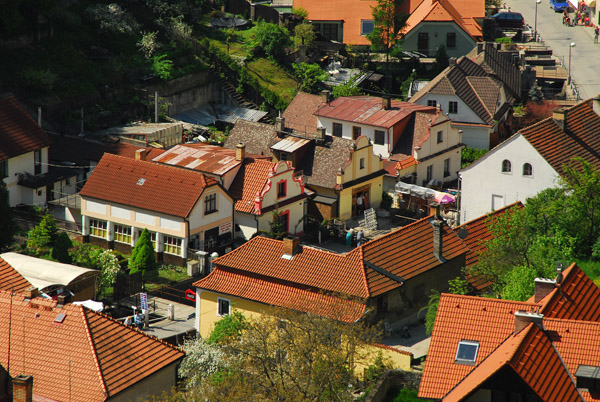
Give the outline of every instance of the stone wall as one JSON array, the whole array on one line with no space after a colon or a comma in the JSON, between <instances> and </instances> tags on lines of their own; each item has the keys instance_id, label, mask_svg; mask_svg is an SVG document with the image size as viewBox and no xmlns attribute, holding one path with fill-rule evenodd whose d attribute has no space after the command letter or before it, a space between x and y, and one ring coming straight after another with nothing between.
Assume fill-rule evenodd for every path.
<instances>
[{"instance_id":1,"label":"stone wall","mask_svg":"<svg viewBox=\"0 0 600 402\"><path fill-rule=\"evenodd\" d=\"M384 402L388 400L388 395L393 392L395 393L404 388L413 389L418 389L420 384L422 373L417 371L412 371L390 370L383 374L365 400L365 402Z\"/></svg>"}]
</instances>

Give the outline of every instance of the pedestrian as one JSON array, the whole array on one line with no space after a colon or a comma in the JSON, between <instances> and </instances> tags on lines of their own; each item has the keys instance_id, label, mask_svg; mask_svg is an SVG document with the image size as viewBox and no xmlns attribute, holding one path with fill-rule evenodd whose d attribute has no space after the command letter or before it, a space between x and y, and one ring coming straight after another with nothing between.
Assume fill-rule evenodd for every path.
<instances>
[{"instance_id":1,"label":"pedestrian","mask_svg":"<svg viewBox=\"0 0 600 402\"><path fill-rule=\"evenodd\" d=\"M598 26L596 26L594 30L594 42L592 43L597 44L598 42L598 40L600 32L600 27Z\"/></svg>"},{"instance_id":2,"label":"pedestrian","mask_svg":"<svg viewBox=\"0 0 600 402\"><path fill-rule=\"evenodd\" d=\"M346 246L350 247L352 246L352 242L353 234L354 230L352 228L347 232L346 237Z\"/></svg>"},{"instance_id":3,"label":"pedestrian","mask_svg":"<svg viewBox=\"0 0 600 402\"><path fill-rule=\"evenodd\" d=\"M356 200L357 211L357 215L361 215L363 212L364 211L363 206L363 198L362 193L359 193Z\"/></svg>"},{"instance_id":4,"label":"pedestrian","mask_svg":"<svg viewBox=\"0 0 600 402\"><path fill-rule=\"evenodd\" d=\"M143 319L140 311L138 310L135 315L134 318L134 322L136 326L140 329L143 329L144 325Z\"/></svg>"},{"instance_id":5,"label":"pedestrian","mask_svg":"<svg viewBox=\"0 0 600 402\"><path fill-rule=\"evenodd\" d=\"M360 246L362 242L363 234L363 233L362 229L359 229L356 238L357 246Z\"/></svg>"},{"instance_id":6,"label":"pedestrian","mask_svg":"<svg viewBox=\"0 0 600 402\"><path fill-rule=\"evenodd\" d=\"M124 325L129 326L133 325L132 324L132 320L131 316L127 316L124 322Z\"/></svg>"}]
</instances>

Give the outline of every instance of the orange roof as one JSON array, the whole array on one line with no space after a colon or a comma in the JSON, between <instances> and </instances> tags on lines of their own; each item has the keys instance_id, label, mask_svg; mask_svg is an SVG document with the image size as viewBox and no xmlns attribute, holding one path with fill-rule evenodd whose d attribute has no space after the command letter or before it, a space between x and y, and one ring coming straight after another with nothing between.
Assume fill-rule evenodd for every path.
<instances>
[{"instance_id":1,"label":"orange roof","mask_svg":"<svg viewBox=\"0 0 600 402\"><path fill-rule=\"evenodd\" d=\"M9 292L0 291L0 364L7 369L12 377L25 373L34 377L33 392L37 395L55 400L92 401L104 401L171 364L176 363L184 356L184 352L170 345L125 326L110 318L79 306L68 304L62 307L56 307L56 301L39 298L30 301L19 295L11 297ZM65 315L61 323L55 321L60 313Z\"/></svg>"},{"instance_id":2,"label":"orange roof","mask_svg":"<svg viewBox=\"0 0 600 402\"><path fill-rule=\"evenodd\" d=\"M196 171L108 154L104 154L80 193L81 196L132 206L173 216L187 217L191 212L205 188L217 184L216 180Z\"/></svg>"},{"instance_id":3,"label":"orange roof","mask_svg":"<svg viewBox=\"0 0 600 402\"><path fill-rule=\"evenodd\" d=\"M285 120L285 126L300 132L312 133L316 133L317 129L317 119L314 113L322 104L322 97L318 95L315 95L302 92L298 92L292 101L285 110L282 115Z\"/></svg>"},{"instance_id":4,"label":"orange roof","mask_svg":"<svg viewBox=\"0 0 600 402\"><path fill-rule=\"evenodd\" d=\"M15 98L11 96L6 98L0 99L0 137L2 140L0 143L0 161L47 147L51 144L51 139L37 124L30 115L26 112Z\"/></svg>"},{"instance_id":5,"label":"orange roof","mask_svg":"<svg viewBox=\"0 0 600 402\"><path fill-rule=\"evenodd\" d=\"M229 190L230 194L235 200L235 211L260 214L255 209L255 197L263 192L271 173L275 171L278 162L270 162L266 160L256 160L246 159L240 169L231 185Z\"/></svg>"},{"instance_id":6,"label":"orange roof","mask_svg":"<svg viewBox=\"0 0 600 402\"><path fill-rule=\"evenodd\" d=\"M419 162L411 155L405 159L397 162L395 166L396 171L397 170L401 170L418 164Z\"/></svg>"},{"instance_id":7,"label":"orange roof","mask_svg":"<svg viewBox=\"0 0 600 402\"><path fill-rule=\"evenodd\" d=\"M33 285L26 279L16 270L9 264L4 259L0 258L0 290L5 290L9 291L13 290L16 292L21 292Z\"/></svg>"},{"instance_id":8,"label":"orange roof","mask_svg":"<svg viewBox=\"0 0 600 402\"><path fill-rule=\"evenodd\" d=\"M563 272L563 281L537 304L532 301L522 302L444 294L440 300L429 351L419 391L419 397L452 401L461 400L501 369L509 366L544 401L567 401L580 400L571 380L579 364L600 366L599 331L600 289L574 264ZM531 325L514 337L515 320L514 313L519 310L536 311L543 315L545 332ZM479 341L479 352L474 366L456 364L454 360L458 344L462 340Z\"/></svg>"},{"instance_id":9,"label":"orange roof","mask_svg":"<svg viewBox=\"0 0 600 402\"><path fill-rule=\"evenodd\" d=\"M472 18L484 18L484 10L482 9L480 14L478 8L466 7L462 7L462 16L458 9L457 5L446 0L423 0L420 4L410 15L402 32L403 35L406 35L423 21L446 22L454 22L464 31L474 39L476 40L482 37L482 29Z\"/></svg>"}]
</instances>

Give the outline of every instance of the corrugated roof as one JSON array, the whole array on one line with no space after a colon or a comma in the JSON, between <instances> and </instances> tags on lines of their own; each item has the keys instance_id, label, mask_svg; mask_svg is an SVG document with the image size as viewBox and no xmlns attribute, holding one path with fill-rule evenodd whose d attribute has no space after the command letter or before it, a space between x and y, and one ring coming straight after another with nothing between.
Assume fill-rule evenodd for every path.
<instances>
[{"instance_id":1,"label":"corrugated roof","mask_svg":"<svg viewBox=\"0 0 600 402\"><path fill-rule=\"evenodd\" d=\"M34 120L23 108L13 96L0 99L0 139L0 161L15 157L20 155L47 147L51 144L51 139L37 124Z\"/></svg>"},{"instance_id":2,"label":"corrugated roof","mask_svg":"<svg viewBox=\"0 0 600 402\"><path fill-rule=\"evenodd\" d=\"M262 118L267 115L267 112L258 110L220 104L209 104L204 106L182 112L172 116L174 119L197 125L208 126L212 125L219 121L230 123L235 123L237 119L241 119L250 121L257 122Z\"/></svg>"},{"instance_id":3,"label":"corrugated roof","mask_svg":"<svg viewBox=\"0 0 600 402\"><path fill-rule=\"evenodd\" d=\"M196 171L150 162L126 158L109 154L105 154L96 167L80 193L83 198L92 198L132 206L151 211L159 212L174 216L187 217L191 212L205 188L210 186L217 185L217 181Z\"/></svg>"},{"instance_id":4,"label":"corrugated roof","mask_svg":"<svg viewBox=\"0 0 600 402\"><path fill-rule=\"evenodd\" d=\"M271 146L271 149L290 153L294 152L309 144L310 144L311 140L307 139L290 136L287 137Z\"/></svg>"},{"instance_id":5,"label":"corrugated roof","mask_svg":"<svg viewBox=\"0 0 600 402\"><path fill-rule=\"evenodd\" d=\"M236 150L205 144L179 144L151 160L152 161L186 168L217 175L223 175L229 171L239 166L242 161L236 160Z\"/></svg>"}]
</instances>

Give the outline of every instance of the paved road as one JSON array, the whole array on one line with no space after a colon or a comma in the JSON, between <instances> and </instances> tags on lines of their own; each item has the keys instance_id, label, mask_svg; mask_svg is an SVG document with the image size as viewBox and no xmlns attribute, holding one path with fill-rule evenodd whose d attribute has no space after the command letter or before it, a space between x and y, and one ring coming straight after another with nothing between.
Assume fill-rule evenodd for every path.
<instances>
[{"instance_id":1,"label":"paved road","mask_svg":"<svg viewBox=\"0 0 600 402\"><path fill-rule=\"evenodd\" d=\"M569 45L572 41L577 45L572 48L571 61L571 75L579 90L581 98L586 99L600 94L600 44L593 44L593 28L580 26L570 27L562 25L562 13L556 13L550 8L548 0L544 0L538 5L537 26L537 31L544 43L553 49L555 56L560 60L564 60L564 65L568 69ZM535 20L535 0L505 0L504 3L513 10L522 13L527 23L534 28Z\"/></svg>"}]
</instances>

